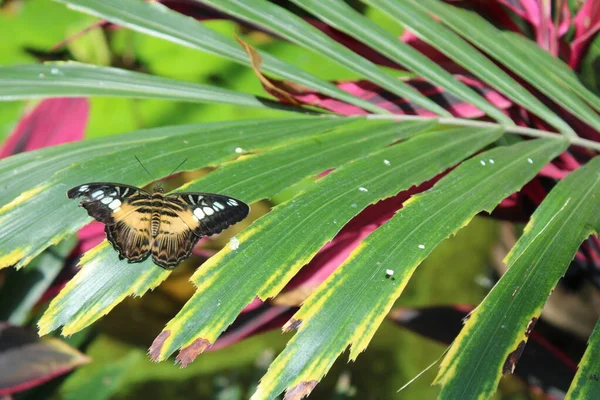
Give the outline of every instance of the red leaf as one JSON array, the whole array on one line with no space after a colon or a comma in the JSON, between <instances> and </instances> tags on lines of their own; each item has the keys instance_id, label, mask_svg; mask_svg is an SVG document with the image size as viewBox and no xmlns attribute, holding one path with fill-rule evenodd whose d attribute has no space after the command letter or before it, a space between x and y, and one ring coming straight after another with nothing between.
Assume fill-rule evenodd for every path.
<instances>
[{"instance_id":1,"label":"red leaf","mask_svg":"<svg viewBox=\"0 0 600 400\"><path fill-rule=\"evenodd\" d=\"M42 384L79 366L92 361L88 357L57 339L46 337L40 339L36 333L27 329L0 322L0 396L16 393Z\"/></svg>"},{"instance_id":2,"label":"red leaf","mask_svg":"<svg viewBox=\"0 0 600 400\"><path fill-rule=\"evenodd\" d=\"M402 114L432 116L430 112L405 99L400 98L371 82L362 80L360 81L350 81L338 83L338 87L345 91L379 106L395 114ZM468 103L464 102L442 88L435 86L422 78L414 78L405 82L452 113L455 117L466 118L478 118L485 115L482 111ZM295 96L303 102L324 108L343 115L355 115L366 114L364 110L313 91L306 91L305 93ZM508 109L514 104L494 90L475 79L468 76L456 75L456 78L472 88L500 109Z\"/></svg>"},{"instance_id":3,"label":"red leaf","mask_svg":"<svg viewBox=\"0 0 600 400\"><path fill-rule=\"evenodd\" d=\"M87 99L83 98L55 98L41 101L33 110L20 120L17 126L5 142L0 150L0 158L23 152L79 140L83 138L88 117L89 107Z\"/></svg>"},{"instance_id":4,"label":"red leaf","mask_svg":"<svg viewBox=\"0 0 600 400\"><path fill-rule=\"evenodd\" d=\"M570 67L577 70L585 52L591 42L600 30L600 3L596 0L587 0L579 10L574 19L575 30L574 39L571 44L571 52L569 60Z\"/></svg>"}]
</instances>

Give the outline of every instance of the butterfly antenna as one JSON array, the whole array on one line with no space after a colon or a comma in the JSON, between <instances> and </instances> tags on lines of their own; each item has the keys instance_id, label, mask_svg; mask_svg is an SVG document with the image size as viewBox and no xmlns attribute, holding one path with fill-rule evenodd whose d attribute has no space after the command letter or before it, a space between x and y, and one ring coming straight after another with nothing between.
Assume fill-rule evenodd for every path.
<instances>
[{"instance_id":1,"label":"butterfly antenna","mask_svg":"<svg viewBox=\"0 0 600 400\"><path fill-rule=\"evenodd\" d=\"M188 158L184 159L168 176L173 175L185 162L189 159Z\"/></svg>"},{"instance_id":2,"label":"butterfly antenna","mask_svg":"<svg viewBox=\"0 0 600 400\"><path fill-rule=\"evenodd\" d=\"M156 180L148 170L142 163L136 155L134 155L134 156L138 162L147 173L152 179L153 181Z\"/></svg>"}]
</instances>

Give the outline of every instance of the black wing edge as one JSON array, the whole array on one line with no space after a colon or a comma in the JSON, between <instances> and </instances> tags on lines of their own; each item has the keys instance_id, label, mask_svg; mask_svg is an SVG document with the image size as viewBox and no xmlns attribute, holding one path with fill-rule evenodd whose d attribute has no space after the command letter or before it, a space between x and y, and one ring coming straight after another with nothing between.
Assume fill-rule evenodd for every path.
<instances>
[{"instance_id":1,"label":"black wing edge","mask_svg":"<svg viewBox=\"0 0 600 400\"><path fill-rule=\"evenodd\" d=\"M193 230L194 234L199 237L208 236L220 233L225 229L241 221L247 217L250 211L250 206L245 202L236 198L224 195L212 193L194 192L184 193L186 192L178 192L167 195L177 197L183 201L190 208L201 206L207 206L214 209L214 203L219 202L226 205L227 209L221 209L210 217L203 220L198 229ZM232 199L235 205L229 203ZM199 196L202 200L198 200Z\"/></svg>"},{"instance_id":2,"label":"black wing edge","mask_svg":"<svg viewBox=\"0 0 600 400\"><path fill-rule=\"evenodd\" d=\"M134 191L138 191L150 195L149 193L144 190L140 188L135 186L118 183L106 182L91 182L76 186L67 191L67 197L70 199L74 199L86 195L92 191L104 188L115 187L128 188ZM86 190L81 190L84 186Z\"/></svg>"}]
</instances>

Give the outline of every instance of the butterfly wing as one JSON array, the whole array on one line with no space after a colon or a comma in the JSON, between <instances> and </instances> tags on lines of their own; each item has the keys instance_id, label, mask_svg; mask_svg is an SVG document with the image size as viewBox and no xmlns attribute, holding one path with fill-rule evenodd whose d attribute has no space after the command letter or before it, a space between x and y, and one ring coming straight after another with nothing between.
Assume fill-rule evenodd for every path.
<instances>
[{"instance_id":1,"label":"butterfly wing","mask_svg":"<svg viewBox=\"0 0 600 400\"><path fill-rule=\"evenodd\" d=\"M182 261L190 256L194 246L201 237L215 234L240 221L248 215L250 208L245 202L229 197L215 194L203 193L176 193L165 196L163 207L161 211L161 220L160 229L152 245L152 256L155 263L164 268L173 268Z\"/></svg>"},{"instance_id":2,"label":"butterfly wing","mask_svg":"<svg viewBox=\"0 0 600 400\"><path fill-rule=\"evenodd\" d=\"M150 253L150 240L151 198L150 194L143 190L133 186L111 183L89 183L72 188L67 194L70 199L82 197L80 205L85 208L90 216L105 224L105 231L108 239L118 253L120 259L126 258L130 262L138 262L148 257Z\"/></svg>"}]
</instances>

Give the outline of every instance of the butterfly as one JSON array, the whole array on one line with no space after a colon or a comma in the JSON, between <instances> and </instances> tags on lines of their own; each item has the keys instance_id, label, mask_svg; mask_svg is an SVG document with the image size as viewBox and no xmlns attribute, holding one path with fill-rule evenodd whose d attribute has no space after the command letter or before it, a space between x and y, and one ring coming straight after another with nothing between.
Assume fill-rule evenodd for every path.
<instances>
[{"instance_id":1,"label":"butterfly","mask_svg":"<svg viewBox=\"0 0 600 400\"><path fill-rule=\"evenodd\" d=\"M67 192L68 199L83 198L80 205L85 208L90 216L105 224L107 238L119 255L119 259L127 259L129 263L141 262L151 255L154 263L165 269L172 269L191 255L193 247L201 237L215 234L242 220L248 215L250 207L240 200L222 195L207 193L180 193L164 194L162 188L157 187L150 193L137 187L123 184L99 182L82 184L71 189Z\"/></svg>"}]
</instances>

